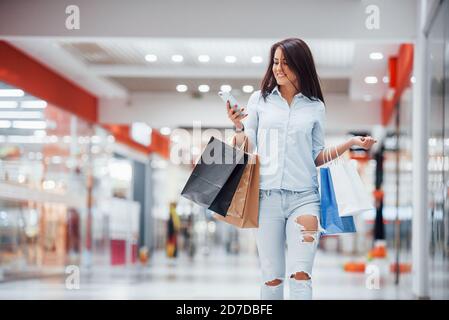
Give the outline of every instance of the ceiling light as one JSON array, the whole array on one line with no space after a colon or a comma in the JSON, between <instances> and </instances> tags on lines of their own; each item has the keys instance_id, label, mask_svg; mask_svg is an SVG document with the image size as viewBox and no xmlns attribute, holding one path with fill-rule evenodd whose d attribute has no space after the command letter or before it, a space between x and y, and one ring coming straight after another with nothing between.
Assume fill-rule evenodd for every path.
<instances>
[{"instance_id":1,"label":"ceiling light","mask_svg":"<svg viewBox=\"0 0 449 320\"><path fill-rule=\"evenodd\" d=\"M157 57L156 55L152 54L148 54L145 56L145 60L149 62L156 62L158 58Z\"/></svg>"},{"instance_id":2,"label":"ceiling light","mask_svg":"<svg viewBox=\"0 0 449 320\"><path fill-rule=\"evenodd\" d=\"M18 129L32 129L36 130L41 129L46 129L47 125L45 121L13 121L13 126L11 127Z\"/></svg>"},{"instance_id":3,"label":"ceiling light","mask_svg":"<svg viewBox=\"0 0 449 320\"><path fill-rule=\"evenodd\" d=\"M389 83L389 77L388 76L384 76L382 79L383 83Z\"/></svg>"},{"instance_id":4,"label":"ceiling light","mask_svg":"<svg viewBox=\"0 0 449 320\"><path fill-rule=\"evenodd\" d=\"M377 77L373 76L368 76L366 77L365 77L364 81L366 82L364 83L371 84L376 84L378 82Z\"/></svg>"},{"instance_id":5,"label":"ceiling light","mask_svg":"<svg viewBox=\"0 0 449 320\"><path fill-rule=\"evenodd\" d=\"M18 104L18 102L16 101L0 101L0 108L8 109L17 108Z\"/></svg>"},{"instance_id":6,"label":"ceiling light","mask_svg":"<svg viewBox=\"0 0 449 320\"><path fill-rule=\"evenodd\" d=\"M0 120L0 128L3 129L7 129L11 127L11 121L7 120Z\"/></svg>"},{"instance_id":7,"label":"ceiling light","mask_svg":"<svg viewBox=\"0 0 449 320\"><path fill-rule=\"evenodd\" d=\"M373 52L371 53L370 53L369 57L371 58L369 59L375 60L379 60L383 59L383 54L379 52Z\"/></svg>"},{"instance_id":8,"label":"ceiling light","mask_svg":"<svg viewBox=\"0 0 449 320\"><path fill-rule=\"evenodd\" d=\"M254 63L262 63L263 60L262 57L258 56L254 56L251 58L251 62Z\"/></svg>"},{"instance_id":9,"label":"ceiling light","mask_svg":"<svg viewBox=\"0 0 449 320\"><path fill-rule=\"evenodd\" d=\"M414 76L413 75L410 79L411 83L416 83L416 77Z\"/></svg>"},{"instance_id":10,"label":"ceiling light","mask_svg":"<svg viewBox=\"0 0 449 320\"><path fill-rule=\"evenodd\" d=\"M168 127L163 127L160 129L160 133L163 135L170 135L171 131L172 130Z\"/></svg>"},{"instance_id":11,"label":"ceiling light","mask_svg":"<svg viewBox=\"0 0 449 320\"><path fill-rule=\"evenodd\" d=\"M201 92L205 93L209 91L210 87L208 85L204 84L203 84L199 86L198 89Z\"/></svg>"},{"instance_id":12,"label":"ceiling light","mask_svg":"<svg viewBox=\"0 0 449 320\"><path fill-rule=\"evenodd\" d=\"M46 108L47 104L47 102L43 100L32 100L30 101L22 101L21 103L21 107L24 108L33 109L31 108L38 109L42 109Z\"/></svg>"},{"instance_id":13,"label":"ceiling light","mask_svg":"<svg viewBox=\"0 0 449 320\"><path fill-rule=\"evenodd\" d=\"M188 89L187 85L181 84L180 84L176 86L176 90L179 92L186 92Z\"/></svg>"},{"instance_id":14,"label":"ceiling light","mask_svg":"<svg viewBox=\"0 0 449 320\"><path fill-rule=\"evenodd\" d=\"M228 63L235 63L237 59L235 56L226 56L225 58L225 62Z\"/></svg>"},{"instance_id":15,"label":"ceiling light","mask_svg":"<svg viewBox=\"0 0 449 320\"><path fill-rule=\"evenodd\" d=\"M230 92L232 89L233 88L229 85L225 84L221 86L220 89L222 92Z\"/></svg>"},{"instance_id":16,"label":"ceiling light","mask_svg":"<svg viewBox=\"0 0 449 320\"><path fill-rule=\"evenodd\" d=\"M199 55L198 58L199 62L201 62L205 63L210 61L210 57L207 55Z\"/></svg>"},{"instance_id":17,"label":"ceiling light","mask_svg":"<svg viewBox=\"0 0 449 320\"><path fill-rule=\"evenodd\" d=\"M46 131L44 130L35 130L34 133L35 136L42 137L46 136Z\"/></svg>"},{"instance_id":18,"label":"ceiling light","mask_svg":"<svg viewBox=\"0 0 449 320\"><path fill-rule=\"evenodd\" d=\"M5 119L25 119L42 118L42 113L37 111L0 111L0 118Z\"/></svg>"},{"instance_id":19,"label":"ceiling light","mask_svg":"<svg viewBox=\"0 0 449 320\"><path fill-rule=\"evenodd\" d=\"M254 87L250 85L244 85L242 88L243 92L248 93L250 93L254 91Z\"/></svg>"},{"instance_id":20,"label":"ceiling light","mask_svg":"<svg viewBox=\"0 0 449 320\"><path fill-rule=\"evenodd\" d=\"M24 91L19 89L0 89L0 97L20 97L24 96Z\"/></svg>"},{"instance_id":21,"label":"ceiling light","mask_svg":"<svg viewBox=\"0 0 449 320\"><path fill-rule=\"evenodd\" d=\"M171 58L173 62L179 63L183 61L183 56L178 54L174 55Z\"/></svg>"}]
</instances>

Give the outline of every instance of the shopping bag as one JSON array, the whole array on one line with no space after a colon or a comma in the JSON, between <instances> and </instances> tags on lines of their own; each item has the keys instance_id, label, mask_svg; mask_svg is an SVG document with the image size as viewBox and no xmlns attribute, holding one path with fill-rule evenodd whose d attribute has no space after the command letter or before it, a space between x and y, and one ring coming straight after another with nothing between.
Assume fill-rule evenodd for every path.
<instances>
[{"instance_id":1,"label":"shopping bag","mask_svg":"<svg viewBox=\"0 0 449 320\"><path fill-rule=\"evenodd\" d=\"M247 154L248 158L248 162L245 168L242 176L238 186L235 192L229 208L226 215L241 218L243 215L247 194L249 190L249 185L251 180L251 176L253 172L253 166L251 166L255 164L255 155L251 154L248 154L248 140L246 136L240 148L242 150ZM236 139L235 135L232 139L231 145L236 146Z\"/></svg>"},{"instance_id":2,"label":"shopping bag","mask_svg":"<svg viewBox=\"0 0 449 320\"><path fill-rule=\"evenodd\" d=\"M358 201L358 208L354 208L351 215L353 216L360 213L371 210L375 210L374 204L372 199L370 199L369 194L355 166L349 162L345 162L344 165L348 176L352 183L354 194Z\"/></svg>"},{"instance_id":3,"label":"shopping bag","mask_svg":"<svg viewBox=\"0 0 449 320\"><path fill-rule=\"evenodd\" d=\"M226 222L240 228L258 228L259 202L259 188L260 172L259 174L260 166L258 155L248 153L248 161L241 179L233 198L230 206L225 217L214 213L214 217L218 220ZM246 153L248 145L246 139L243 146Z\"/></svg>"},{"instance_id":4,"label":"shopping bag","mask_svg":"<svg viewBox=\"0 0 449 320\"><path fill-rule=\"evenodd\" d=\"M323 235L328 235L332 234L356 232L354 221L352 216L348 216L340 217L334 191L331 174L328 167L320 168L320 188L321 204L320 221L321 225L324 230Z\"/></svg>"},{"instance_id":5,"label":"shopping bag","mask_svg":"<svg viewBox=\"0 0 449 320\"><path fill-rule=\"evenodd\" d=\"M375 208L369 198L362 181L355 167L346 161L338 159L338 152L336 147L338 161L332 161L329 166L330 172L332 178L335 195L339 213L340 216L353 216ZM330 151L329 149L325 151L330 157Z\"/></svg>"},{"instance_id":6,"label":"shopping bag","mask_svg":"<svg viewBox=\"0 0 449 320\"><path fill-rule=\"evenodd\" d=\"M201 206L209 209L220 214L225 215L231 203L233 196L243 174L248 158L244 151L233 147L213 137L211 138L194 168L181 193L182 196Z\"/></svg>"}]
</instances>

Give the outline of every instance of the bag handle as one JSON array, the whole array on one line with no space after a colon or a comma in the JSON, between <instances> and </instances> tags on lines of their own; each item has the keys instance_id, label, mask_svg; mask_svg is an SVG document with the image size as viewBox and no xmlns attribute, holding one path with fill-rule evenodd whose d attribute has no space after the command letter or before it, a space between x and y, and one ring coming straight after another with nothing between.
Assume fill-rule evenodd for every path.
<instances>
[{"instance_id":1,"label":"bag handle","mask_svg":"<svg viewBox=\"0 0 449 320\"><path fill-rule=\"evenodd\" d=\"M328 163L335 163L340 162L340 155L339 155L337 146L334 146L337 157L334 159L332 159L331 151L331 147L325 149L323 153L323 162Z\"/></svg>"},{"instance_id":2,"label":"bag handle","mask_svg":"<svg viewBox=\"0 0 449 320\"><path fill-rule=\"evenodd\" d=\"M242 150L246 152L248 151L248 138L245 134L244 139L244 140L241 146L236 148L239 150L242 151ZM232 146L236 147L236 135L234 135L232 139Z\"/></svg>"}]
</instances>

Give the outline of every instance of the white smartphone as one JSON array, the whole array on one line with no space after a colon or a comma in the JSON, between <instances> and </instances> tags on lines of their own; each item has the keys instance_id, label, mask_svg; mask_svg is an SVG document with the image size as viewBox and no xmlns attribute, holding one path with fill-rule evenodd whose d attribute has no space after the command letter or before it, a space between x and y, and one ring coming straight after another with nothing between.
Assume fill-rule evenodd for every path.
<instances>
[{"instance_id":1,"label":"white smartphone","mask_svg":"<svg viewBox=\"0 0 449 320\"><path fill-rule=\"evenodd\" d=\"M237 104L237 112L241 112L241 110L242 106L238 103L237 99L229 92L219 91L218 94L222 99L225 103L229 101L230 104L233 109Z\"/></svg>"}]
</instances>

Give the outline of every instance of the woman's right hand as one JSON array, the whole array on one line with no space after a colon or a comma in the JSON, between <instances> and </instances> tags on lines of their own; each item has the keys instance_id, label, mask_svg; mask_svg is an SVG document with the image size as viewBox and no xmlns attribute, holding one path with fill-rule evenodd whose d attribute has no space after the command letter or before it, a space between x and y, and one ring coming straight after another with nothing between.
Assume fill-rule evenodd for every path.
<instances>
[{"instance_id":1,"label":"woman's right hand","mask_svg":"<svg viewBox=\"0 0 449 320\"><path fill-rule=\"evenodd\" d=\"M243 125L241 121L248 116L248 114L244 114L245 109L246 108L242 107L240 112L237 111L237 106L231 107L231 106L228 100L226 105L227 107L227 114L229 119L234 123L235 127L239 129L243 128Z\"/></svg>"}]
</instances>

